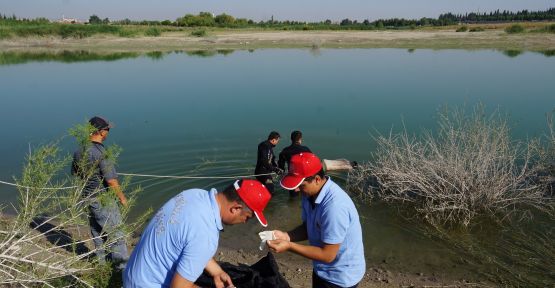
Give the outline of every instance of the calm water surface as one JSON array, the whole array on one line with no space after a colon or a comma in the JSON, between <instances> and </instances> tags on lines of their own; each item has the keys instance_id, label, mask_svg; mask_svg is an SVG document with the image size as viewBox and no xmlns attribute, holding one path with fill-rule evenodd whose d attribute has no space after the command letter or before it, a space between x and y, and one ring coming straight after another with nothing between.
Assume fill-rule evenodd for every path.
<instances>
[{"instance_id":1,"label":"calm water surface","mask_svg":"<svg viewBox=\"0 0 555 288\"><path fill-rule=\"evenodd\" d=\"M373 148L370 133L396 130L403 126L414 132L434 128L437 112L443 105L471 107L481 101L489 111L497 108L508 115L515 139L541 135L546 129L545 114L555 109L555 58L536 53L503 53L496 51L368 49L316 50L264 49L266 50L183 53L151 53L147 55L128 53L100 56L89 53L31 54L3 53L0 57L0 121L3 125L0 168L0 180L8 181L19 175L24 157L29 148L64 136L68 128L95 115L105 116L116 124L107 143L116 143L123 148L118 167L119 172L170 175L220 176L253 174L257 146L271 130L278 130L284 137L275 152L288 145L288 135L293 130L303 130L306 145L324 159L344 158L360 161L368 160ZM539 286L555 282L553 219L535 219L531 227L481 228L459 236L467 246L439 239L411 220L399 217L396 210L379 204L369 205L355 197L362 221L369 267L380 265L392 270L454 275L461 278L484 276L499 281L532 282ZM143 189L136 211L151 207L156 209L174 195L187 188L223 188L229 180L172 180L133 178ZM300 221L299 202L280 190L267 209L270 228L288 229ZM230 227L222 234L222 240L244 249L256 249L257 245L252 233L259 231L259 226L252 224ZM525 255L513 255L510 245L518 245L521 233L530 237L529 242L547 243L539 246L526 246ZM0 186L0 194L3 204L16 201L16 190L7 186ZM534 259L535 267L519 266L520 257ZM64 137L61 144L68 153L76 144ZM482 257L464 256L469 248L480 251ZM331 176L344 186L345 174L336 173ZM242 242L231 242L239 234ZM511 275L518 269L523 276Z\"/></svg>"}]
</instances>

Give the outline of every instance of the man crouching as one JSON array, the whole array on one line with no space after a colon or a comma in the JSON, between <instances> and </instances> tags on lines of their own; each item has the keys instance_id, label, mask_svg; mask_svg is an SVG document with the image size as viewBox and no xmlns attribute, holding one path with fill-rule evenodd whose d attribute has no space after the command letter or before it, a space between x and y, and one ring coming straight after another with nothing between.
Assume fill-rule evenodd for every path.
<instances>
[{"instance_id":1,"label":"man crouching","mask_svg":"<svg viewBox=\"0 0 555 288\"><path fill-rule=\"evenodd\" d=\"M205 270L213 277L216 287L234 287L231 278L222 269L213 258L218 246L219 233L223 228L222 224L230 225L244 223L254 215L265 228L268 224L262 212L271 198L270 194L263 184L255 180L238 180L219 193L214 189L207 191L200 189L185 190L165 203L151 220L142 235L130 258L123 275L124 287L195 287L194 283Z\"/></svg>"}]
</instances>

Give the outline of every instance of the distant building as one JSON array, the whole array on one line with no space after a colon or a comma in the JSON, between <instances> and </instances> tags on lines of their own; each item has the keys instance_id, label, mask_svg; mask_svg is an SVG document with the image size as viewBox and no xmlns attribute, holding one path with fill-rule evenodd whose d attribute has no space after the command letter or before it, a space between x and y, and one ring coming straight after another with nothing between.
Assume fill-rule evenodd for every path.
<instances>
[{"instance_id":1,"label":"distant building","mask_svg":"<svg viewBox=\"0 0 555 288\"><path fill-rule=\"evenodd\" d=\"M85 22L75 18L65 18L62 14L62 18L56 21L57 23L72 24L80 24Z\"/></svg>"}]
</instances>

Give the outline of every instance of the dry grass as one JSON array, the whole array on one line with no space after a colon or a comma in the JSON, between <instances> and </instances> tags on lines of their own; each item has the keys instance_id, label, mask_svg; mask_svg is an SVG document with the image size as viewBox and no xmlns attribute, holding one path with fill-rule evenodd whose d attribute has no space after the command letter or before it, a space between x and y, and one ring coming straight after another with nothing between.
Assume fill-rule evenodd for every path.
<instances>
[{"instance_id":1,"label":"dry grass","mask_svg":"<svg viewBox=\"0 0 555 288\"><path fill-rule=\"evenodd\" d=\"M360 165L362 169L356 170L349 175L350 188L388 202L412 203L419 215L434 225L455 224L467 226L478 216L491 216L502 219L515 213L526 215L532 208L549 213L554 211L554 203L552 198L545 197L546 187L545 183L536 181L537 169L531 165L533 151L531 142L516 143L511 140L509 128L505 119L496 112L487 117L482 106L477 106L471 115L466 115L463 110L446 110L440 114L438 133L427 132L419 138L410 135L405 131L399 134L381 135L376 136L377 147L373 161ZM377 189L369 189L370 179L375 179Z\"/></svg>"}]
</instances>

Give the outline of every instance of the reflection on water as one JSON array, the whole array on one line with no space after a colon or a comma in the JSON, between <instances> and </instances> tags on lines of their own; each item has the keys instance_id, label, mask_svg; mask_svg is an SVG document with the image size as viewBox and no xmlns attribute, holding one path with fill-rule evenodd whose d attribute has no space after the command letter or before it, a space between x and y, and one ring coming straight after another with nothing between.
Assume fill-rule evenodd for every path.
<instances>
[{"instance_id":1,"label":"reflection on water","mask_svg":"<svg viewBox=\"0 0 555 288\"><path fill-rule=\"evenodd\" d=\"M0 65L6 65L23 64L31 62L51 62L73 63L78 62L101 61L115 61L119 60L139 57L141 54L134 52L122 52L105 54L101 54L84 51L63 51L61 52L42 52L38 53L32 52L6 52L0 53Z\"/></svg>"},{"instance_id":2,"label":"reflection on water","mask_svg":"<svg viewBox=\"0 0 555 288\"><path fill-rule=\"evenodd\" d=\"M143 56L150 58L154 60L159 60L170 54L177 54L184 53L190 56L211 57L218 55L231 55L235 50L227 49L221 49L219 50L206 50L184 51L163 52L159 51L153 51L144 53L134 52L99 53L81 50L77 51L70 51L66 50L59 52L4 52L0 53L0 65L7 65L22 64L34 62L50 62L73 63L80 62L103 61L113 61L136 58Z\"/></svg>"},{"instance_id":3,"label":"reflection on water","mask_svg":"<svg viewBox=\"0 0 555 288\"><path fill-rule=\"evenodd\" d=\"M7 65L22 64L34 62L53 62L72 63L98 61L113 61L136 58L144 56L154 60L160 60L171 54L179 54L184 53L190 56L196 56L204 58L213 57L217 55L230 55L236 51L232 49L210 49L208 50L179 51L179 50L169 52L153 51L144 53L134 52L97 53L82 50L72 51L66 50L59 52L4 52L0 53L0 65ZM520 50L499 50L499 52L511 58L522 55L526 51ZM555 49L535 52L550 57L555 56ZM318 56L322 54L318 46L313 46L309 51L314 56ZM417 50L411 48L406 51L411 54ZM248 49L248 52L254 52L254 49Z\"/></svg>"},{"instance_id":4,"label":"reflection on water","mask_svg":"<svg viewBox=\"0 0 555 288\"><path fill-rule=\"evenodd\" d=\"M518 56L522 54L524 52L521 50L506 50L502 52L504 53L503 54L511 58L517 57Z\"/></svg>"},{"instance_id":5,"label":"reflection on water","mask_svg":"<svg viewBox=\"0 0 555 288\"><path fill-rule=\"evenodd\" d=\"M212 57L219 54L220 55L228 55L234 52L234 50L228 49L225 49L221 50L201 50L189 51L185 51L186 54L190 56L208 57Z\"/></svg>"}]
</instances>

